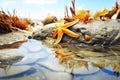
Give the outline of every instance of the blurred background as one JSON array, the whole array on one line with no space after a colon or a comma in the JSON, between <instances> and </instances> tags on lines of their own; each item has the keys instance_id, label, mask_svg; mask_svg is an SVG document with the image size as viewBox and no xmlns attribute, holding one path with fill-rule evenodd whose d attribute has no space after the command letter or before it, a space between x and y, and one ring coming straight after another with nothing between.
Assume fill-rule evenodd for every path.
<instances>
[{"instance_id":1,"label":"blurred background","mask_svg":"<svg viewBox=\"0 0 120 80\"><path fill-rule=\"evenodd\" d=\"M49 15L54 15L58 17L59 18L63 17L65 9L65 5L66 6L70 7L71 3L71 0L0 0L0 8L4 10L5 11L9 11L12 15L13 10L15 9L16 11L18 16L23 17L28 17L34 19L42 19ZM115 4L116 0L103 0L105 1L97 0L75 0L75 5L76 9L85 9L89 10L93 12L100 10L104 8L111 9L114 4ZM119 0L117 1L120 2Z\"/></svg>"}]
</instances>

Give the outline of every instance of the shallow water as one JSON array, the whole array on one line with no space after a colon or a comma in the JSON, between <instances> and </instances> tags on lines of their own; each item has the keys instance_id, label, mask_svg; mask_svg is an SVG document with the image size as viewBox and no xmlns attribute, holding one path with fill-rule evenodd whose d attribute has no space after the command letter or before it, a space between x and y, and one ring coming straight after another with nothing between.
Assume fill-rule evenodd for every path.
<instances>
[{"instance_id":1,"label":"shallow water","mask_svg":"<svg viewBox=\"0 0 120 80\"><path fill-rule=\"evenodd\" d=\"M82 47L78 46L72 46L68 45L58 49L59 48L49 46L42 42L31 39L27 43L26 41L23 45L16 49L1 49L0 51L3 51L3 53L10 52L14 52L14 53L22 55L24 57L20 60L16 61L12 63L4 64L1 63L0 66L0 80L120 80L120 46L115 46L107 48L100 47L94 46L96 47L90 46L86 46Z\"/></svg>"}]
</instances>

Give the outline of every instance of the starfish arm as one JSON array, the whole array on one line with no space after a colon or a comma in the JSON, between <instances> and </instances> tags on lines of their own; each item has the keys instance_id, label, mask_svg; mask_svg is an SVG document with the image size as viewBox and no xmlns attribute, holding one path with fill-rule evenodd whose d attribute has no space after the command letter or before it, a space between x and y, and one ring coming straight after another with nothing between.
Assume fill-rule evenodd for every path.
<instances>
[{"instance_id":1,"label":"starfish arm","mask_svg":"<svg viewBox=\"0 0 120 80\"><path fill-rule=\"evenodd\" d=\"M76 19L75 21L69 22L63 25L63 28L67 28L75 24L80 20Z\"/></svg>"},{"instance_id":2,"label":"starfish arm","mask_svg":"<svg viewBox=\"0 0 120 80\"><path fill-rule=\"evenodd\" d=\"M72 37L78 38L80 35L73 32L68 29L62 29L63 32Z\"/></svg>"},{"instance_id":3,"label":"starfish arm","mask_svg":"<svg viewBox=\"0 0 120 80\"><path fill-rule=\"evenodd\" d=\"M58 30L56 29L55 28L52 36L53 38L58 34Z\"/></svg>"},{"instance_id":4,"label":"starfish arm","mask_svg":"<svg viewBox=\"0 0 120 80\"><path fill-rule=\"evenodd\" d=\"M57 39L55 43L56 44L57 44L61 41L63 34L62 30L58 30L58 34Z\"/></svg>"}]
</instances>

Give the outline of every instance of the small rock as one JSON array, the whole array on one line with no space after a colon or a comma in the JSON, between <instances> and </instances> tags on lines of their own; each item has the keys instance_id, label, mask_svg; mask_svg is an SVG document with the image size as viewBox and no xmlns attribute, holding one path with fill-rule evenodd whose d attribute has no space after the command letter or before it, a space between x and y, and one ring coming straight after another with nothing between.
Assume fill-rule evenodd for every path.
<instances>
[{"instance_id":1,"label":"small rock","mask_svg":"<svg viewBox=\"0 0 120 80\"><path fill-rule=\"evenodd\" d=\"M57 17L53 16L49 16L45 18L42 22L44 25L52 23L55 23L57 21Z\"/></svg>"}]
</instances>

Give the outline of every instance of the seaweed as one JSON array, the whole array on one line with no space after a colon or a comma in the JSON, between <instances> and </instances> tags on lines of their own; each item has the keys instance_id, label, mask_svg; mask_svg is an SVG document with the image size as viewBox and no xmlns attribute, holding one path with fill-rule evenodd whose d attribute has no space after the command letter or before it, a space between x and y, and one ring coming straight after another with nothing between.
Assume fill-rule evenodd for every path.
<instances>
[{"instance_id":1,"label":"seaweed","mask_svg":"<svg viewBox=\"0 0 120 80\"><path fill-rule=\"evenodd\" d=\"M92 14L90 10L83 10L85 9L77 10L75 8L75 0L71 0L72 5L70 7L70 11L72 16L69 16L68 12L68 8L66 6L65 9L64 15L65 14L64 20L67 20L65 21L70 22L76 19L80 19L78 20L81 21L85 23L92 22L94 22L92 21L98 19L103 20L116 19L120 19L120 6L118 2L118 0L116 0L116 2L112 8L113 9L109 10L105 8L96 12L93 14Z\"/></svg>"},{"instance_id":2,"label":"seaweed","mask_svg":"<svg viewBox=\"0 0 120 80\"><path fill-rule=\"evenodd\" d=\"M13 11L13 15L11 15L8 11L7 13L2 10L0 12L0 34L3 34L15 31L18 29L26 30L28 26L28 25L25 20L22 19L18 17L15 13L16 13L14 9Z\"/></svg>"}]
</instances>

